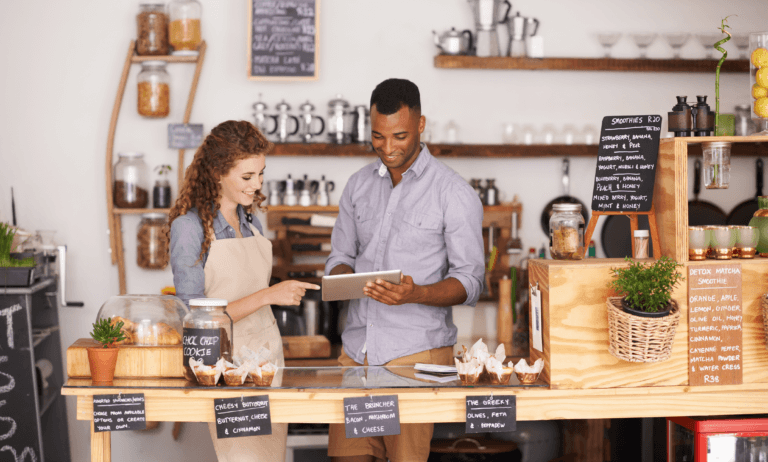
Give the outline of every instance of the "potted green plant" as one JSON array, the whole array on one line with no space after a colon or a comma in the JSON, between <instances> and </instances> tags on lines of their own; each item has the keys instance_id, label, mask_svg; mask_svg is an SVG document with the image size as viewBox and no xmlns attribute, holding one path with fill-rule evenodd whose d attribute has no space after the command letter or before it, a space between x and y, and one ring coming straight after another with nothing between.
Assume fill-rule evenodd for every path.
<instances>
[{"instance_id":1,"label":"potted green plant","mask_svg":"<svg viewBox=\"0 0 768 462\"><path fill-rule=\"evenodd\" d=\"M112 323L111 317L99 320L92 325L93 329L90 336L101 345L97 347L91 347L87 349L92 380L95 382L110 382L113 380L119 349L115 346L117 342L125 340L125 335L122 329L124 325L123 321Z\"/></svg>"},{"instance_id":2,"label":"potted green plant","mask_svg":"<svg viewBox=\"0 0 768 462\"><path fill-rule=\"evenodd\" d=\"M661 317L669 315L672 307L671 292L684 278L677 270L681 265L667 257L662 257L654 262L646 265L638 261L633 261L627 258L632 263L626 268L611 268L614 279L609 283L611 288L618 294L624 294L621 304L624 311L636 316L647 317Z\"/></svg>"},{"instance_id":3,"label":"potted green plant","mask_svg":"<svg viewBox=\"0 0 768 462\"><path fill-rule=\"evenodd\" d=\"M27 286L31 285L34 278L34 271L35 263L34 258L30 258L18 259L11 256L13 241L17 231L7 223L0 223L0 286Z\"/></svg>"}]
</instances>

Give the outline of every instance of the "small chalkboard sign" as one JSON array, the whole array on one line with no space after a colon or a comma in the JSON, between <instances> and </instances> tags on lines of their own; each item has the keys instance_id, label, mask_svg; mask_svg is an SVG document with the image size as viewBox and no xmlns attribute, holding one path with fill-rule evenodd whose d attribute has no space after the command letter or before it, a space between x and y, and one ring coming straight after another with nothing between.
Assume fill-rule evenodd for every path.
<instances>
[{"instance_id":1,"label":"small chalkboard sign","mask_svg":"<svg viewBox=\"0 0 768 462\"><path fill-rule=\"evenodd\" d=\"M170 149L195 149L202 143L203 137L203 124L168 124L168 145Z\"/></svg>"},{"instance_id":2,"label":"small chalkboard sign","mask_svg":"<svg viewBox=\"0 0 768 462\"><path fill-rule=\"evenodd\" d=\"M250 80L314 80L318 78L317 63L318 12L320 0L248 0L249 12L248 74Z\"/></svg>"},{"instance_id":3,"label":"small chalkboard sign","mask_svg":"<svg viewBox=\"0 0 768 462\"><path fill-rule=\"evenodd\" d=\"M492 395L488 396L466 396L466 425L465 429L466 433L507 432L516 430L516 395Z\"/></svg>"},{"instance_id":4,"label":"small chalkboard sign","mask_svg":"<svg viewBox=\"0 0 768 462\"><path fill-rule=\"evenodd\" d=\"M651 209L662 120L660 115L644 115L640 116L607 116L603 118L592 199L592 210L599 212L646 212Z\"/></svg>"},{"instance_id":5,"label":"small chalkboard sign","mask_svg":"<svg viewBox=\"0 0 768 462\"><path fill-rule=\"evenodd\" d=\"M272 435L270 406L268 395L214 399L215 421L218 439L227 438L266 435Z\"/></svg>"},{"instance_id":6,"label":"small chalkboard sign","mask_svg":"<svg viewBox=\"0 0 768 462\"><path fill-rule=\"evenodd\" d=\"M143 430L146 428L145 405L145 398L143 393L135 394L119 394L97 395L93 395L93 418L94 432L103 432L137 430Z\"/></svg>"},{"instance_id":7,"label":"small chalkboard sign","mask_svg":"<svg viewBox=\"0 0 768 462\"><path fill-rule=\"evenodd\" d=\"M344 410L346 438L358 438L376 436L400 435L400 423L398 395L386 395L357 398L344 398Z\"/></svg>"},{"instance_id":8,"label":"small chalkboard sign","mask_svg":"<svg viewBox=\"0 0 768 462\"><path fill-rule=\"evenodd\" d=\"M690 386L707 385L727 385L742 384L742 276L740 264L709 265L705 264L690 264L688 270L688 312L689 382Z\"/></svg>"},{"instance_id":9,"label":"small chalkboard sign","mask_svg":"<svg viewBox=\"0 0 768 462\"><path fill-rule=\"evenodd\" d=\"M203 361L203 365L215 365L221 356L221 329L209 329L183 328L183 357L184 365L188 365L190 357L198 361Z\"/></svg>"}]
</instances>

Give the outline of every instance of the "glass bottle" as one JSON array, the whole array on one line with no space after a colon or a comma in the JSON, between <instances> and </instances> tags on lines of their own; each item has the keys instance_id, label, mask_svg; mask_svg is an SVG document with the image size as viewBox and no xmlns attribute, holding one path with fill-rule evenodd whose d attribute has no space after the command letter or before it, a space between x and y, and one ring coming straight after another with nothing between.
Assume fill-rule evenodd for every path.
<instances>
[{"instance_id":1,"label":"glass bottle","mask_svg":"<svg viewBox=\"0 0 768 462\"><path fill-rule=\"evenodd\" d=\"M214 366L220 357L231 362L233 347L232 337L233 329L233 322L226 310L228 302L222 299L202 298L189 300L190 312L183 318L183 364L187 380L196 381L195 377L189 365L190 358L202 361L204 365Z\"/></svg>"},{"instance_id":2,"label":"glass bottle","mask_svg":"<svg viewBox=\"0 0 768 462\"><path fill-rule=\"evenodd\" d=\"M750 75L751 113L751 117L755 125L757 133L754 135L768 135L768 66L765 65L765 52L768 47L768 32L755 32L749 34L750 66Z\"/></svg>"},{"instance_id":3,"label":"glass bottle","mask_svg":"<svg viewBox=\"0 0 768 462\"><path fill-rule=\"evenodd\" d=\"M171 45L174 49L173 55L188 56L193 56L198 54L197 49L202 42L201 29L201 6L199 2L195 0L174 0L169 3L170 22L169 29L169 40Z\"/></svg>"},{"instance_id":4,"label":"glass bottle","mask_svg":"<svg viewBox=\"0 0 768 462\"><path fill-rule=\"evenodd\" d=\"M171 169L170 165L160 165L154 169L159 172L159 176L157 179L153 188L153 208L170 208L171 204L171 187L166 175L170 173Z\"/></svg>"},{"instance_id":5,"label":"glass bottle","mask_svg":"<svg viewBox=\"0 0 768 462\"><path fill-rule=\"evenodd\" d=\"M138 227L137 236L137 266L146 269L154 269L159 270L165 268L169 261L169 244L165 229L167 222L167 216L163 213L147 213L141 215L141 220Z\"/></svg>"},{"instance_id":6,"label":"glass bottle","mask_svg":"<svg viewBox=\"0 0 768 462\"><path fill-rule=\"evenodd\" d=\"M729 187L730 175L730 156L732 143L728 142L707 142L702 144L704 167L703 172L704 180L704 184L707 189L726 189Z\"/></svg>"},{"instance_id":7,"label":"glass bottle","mask_svg":"<svg viewBox=\"0 0 768 462\"><path fill-rule=\"evenodd\" d=\"M168 18L165 12L165 6L162 4L140 4L140 11L136 18L137 24L136 54L141 55L167 55L169 50L168 37Z\"/></svg>"},{"instance_id":8,"label":"glass bottle","mask_svg":"<svg viewBox=\"0 0 768 462\"><path fill-rule=\"evenodd\" d=\"M758 196L758 204L759 210L756 211L749 223L749 226L757 228L759 236L756 248L761 258L762 257L768 257L768 196Z\"/></svg>"},{"instance_id":9,"label":"glass bottle","mask_svg":"<svg viewBox=\"0 0 768 462\"><path fill-rule=\"evenodd\" d=\"M118 161L115 165L114 170L113 198L115 206L119 208L143 208L147 207L149 199L148 188L148 174L147 167L143 159L143 153L135 152L124 152L118 154Z\"/></svg>"},{"instance_id":10,"label":"glass bottle","mask_svg":"<svg viewBox=\"0 0 768 462\"><path fill-rule=\"evenodd\" d=\"M634 230L634 259L645 259L649 258L649 230Z\"/></svg>"},{"instance_id":11,"label":"glass bottle","mask_svg":"<svg viewBox=\"0 0 768 462\"><path fill-rule=\"evenodd\" d=\"M550 219L550 252L553 259L570 260L581 260L584 256L584 219L581 213L581 205L568 203L553 204L553 213Z\"/></svg>"},{"instance_id":12,"label":"glass bottle","mask_svg":"<svg viewBox=\"0 0 768 462\"><path fill-rule=\"evenodd\" d=\"M749 136L755 132L755 124L751 118L751 111L750 107L747 103L746 105L737 105L735 108L735 136Z\"/></svg>"},{"instance_id":13,"label":"glass bottle","mask_svg":"<svg viewBox=\"0 0 768 462\"><path fill-rule=\"evenodd\" d=\"M166 63L163 61L146 61L142 63L142 68L137 78L138 86L138 113L144 117L161 118L168 116L170 109L170 77L166 70Z\"/></svg>"}]
</instances>

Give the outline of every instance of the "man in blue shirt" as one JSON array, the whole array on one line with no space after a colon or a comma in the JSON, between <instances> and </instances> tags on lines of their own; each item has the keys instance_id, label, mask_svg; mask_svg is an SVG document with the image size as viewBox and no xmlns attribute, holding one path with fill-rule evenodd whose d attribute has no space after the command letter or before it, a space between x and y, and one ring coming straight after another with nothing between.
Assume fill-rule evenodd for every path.
<instances>
[{"instance_id":1,"label":"man in blue shirt","mask_svg":"<svg viewBox=\"0 0 768 462\"><path fill-rule=\"evenodd\" d=\"M371 97L372 145L379 159L352 175L341 196L338 217L332 236L332 251L326 264L326 274L356 273L400 269L403 273L399 286L379 280L365 288L367 298L350 301L346 328L342 335L343 351L339 361L344 366L367 365L412 365L417 363L452 364L457 329L452 320L452 305L475 305L481 292L484 275L484 258L482 232L483 208L478 196L462 177L432 156L420 139L426 120L422 114L418 86L407 80L389 79L376 86ZM427 461L433 424L403 424L398 436L346 439L343 425L331 425L329 440L329 455L338 461Z\"/></svg>"}]
</instances>

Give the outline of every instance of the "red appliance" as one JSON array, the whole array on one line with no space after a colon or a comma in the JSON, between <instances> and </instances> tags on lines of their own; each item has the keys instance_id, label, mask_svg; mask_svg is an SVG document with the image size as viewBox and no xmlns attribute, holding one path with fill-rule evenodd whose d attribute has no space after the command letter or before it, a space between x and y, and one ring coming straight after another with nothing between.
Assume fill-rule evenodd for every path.
<instances>
[{"instance_id":1,"label":"red appliance","mask_svg":"<svg viewBox=\"0 0 768 462\"><path fill-rule=\"evenodd\" d=\"M768 461L768 419L766 415L754 416L692 417L667 417L667 461L672 462L723 462L734 461L757 462Z\"/></svg>"}]
</instances>

